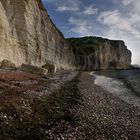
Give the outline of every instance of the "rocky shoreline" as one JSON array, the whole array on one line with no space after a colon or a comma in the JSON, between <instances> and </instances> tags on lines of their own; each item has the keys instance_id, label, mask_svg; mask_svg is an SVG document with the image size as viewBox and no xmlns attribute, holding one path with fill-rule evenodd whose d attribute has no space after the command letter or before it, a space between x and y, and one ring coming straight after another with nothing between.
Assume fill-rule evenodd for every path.
<instances>
[{"instance_id":1,"label":"rocky shoreline","mask_svg":"<svg viewBox=\"0 0 140 140\"><path fill-rule=\"evenodd\" d=\"M138 140L140 137L140 109L139 107L135 107L132 105L125 102L118 97L114 96L103 89L99 86L94 85L94 78L90 76L86 73L83 73L80 77L81 82L79 84L79 89L85 103L85 104L82 105L82 109L78 112L85 115L81 115L85 125L87 125L88 131L86 132L90 132L89 139L111 139L109 140L116 139L121 139L119 140L129 139ZM85 112L86 109L86 114Z\"/></svg>"},{"instance_id":2,"label":"rocky shoreline","mask_svg":"<svg viewBox=\"0 0 140 140\"><path fill-rule=\"evenodd\" d=\"M118 97L114 96L103 89L101 87L94 84L95 77L88 74L90 73L82 72L77 78L78 72L64 72L62 73L51 74L47 76L40 76L24 73L6 73L6 75L0 75L0 80L1 84L0 91L0 103L0 139L5 140L16 140L25 139L32 140L36 139L40 140L44 139L45 140L62 140L60 139L69 140L78 140L95 139L111 140L115 139L126 140L131 139L135 140L139 140L140 136L140 108L127 103L122 100ZM8 88L8 84L10 85L11 89ZM20 90L16 87L20 86ZM25 81L27 82L25 85Z\"/></svg>"}]
</instances>

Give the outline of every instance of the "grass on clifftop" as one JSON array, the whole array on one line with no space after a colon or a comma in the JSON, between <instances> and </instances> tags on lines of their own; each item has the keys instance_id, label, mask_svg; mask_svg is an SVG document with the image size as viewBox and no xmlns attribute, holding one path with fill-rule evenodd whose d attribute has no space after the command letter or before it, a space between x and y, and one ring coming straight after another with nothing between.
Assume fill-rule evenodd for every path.
<instances>
[{"instance_id":1,"label":"grass on clifftop","mask_svg":"<svg viewBox=\"0 0 140 140\"><path fill-rule=\"evenodd\" d=\"M88 36L90 37L75 38L69 38L67 39L73 47L75 53L75 51L78 51L79 54L88 54L95 51L97 48L98 50L99 45L105 41L107 39L104 39L100 37L96 37Z\"/></svg>"},{"instance_id":2,"label":"grass on clifftop","mask_svg":"<svg viewBox=\"0 0 140 140\"><path fill-rule=\"evenodd\" d=\"M80 55L88 55L95 52L97 49L98 51L99 46L103 43L107 41L109 41L110 45L115 48L119 48L118 47L121 42L125 47L125 43L121 40L110 40L105 38L92 36L86 36L88 37L74 38L68 38L67 40L71 45L73 48L74 53L78 53Z\"/></svg>"}]
</instances>

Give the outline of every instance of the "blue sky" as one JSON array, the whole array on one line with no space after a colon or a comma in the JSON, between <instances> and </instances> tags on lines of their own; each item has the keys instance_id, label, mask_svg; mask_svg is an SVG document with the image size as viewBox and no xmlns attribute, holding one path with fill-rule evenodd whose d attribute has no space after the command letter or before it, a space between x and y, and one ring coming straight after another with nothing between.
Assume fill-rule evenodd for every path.
<instances>
[{"instance_id":1,"label":"blue sky","mask_svg":"<svg viewBox=\"0 0 140 140\"><path fill-rule=\"evenodd\" d=\"M132 51L133 55L132 59L132 63L136 64L140 64L140 10L140 0L42 0L51 18L56 25L63 33L65 37L73 37L90 36L88 35L107 37L105 38L120 40L124 40L129 49Z\"/></svg>"}]
</instances>

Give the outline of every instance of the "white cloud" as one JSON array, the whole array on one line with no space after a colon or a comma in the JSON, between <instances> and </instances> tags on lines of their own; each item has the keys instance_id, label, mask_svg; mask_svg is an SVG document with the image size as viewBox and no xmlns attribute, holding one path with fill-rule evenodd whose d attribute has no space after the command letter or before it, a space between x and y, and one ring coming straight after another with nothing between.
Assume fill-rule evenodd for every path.
<instances>
[{"instance_id":1,"label":"white cloud","mask_svg":"<svg viewBox=\"0 0 140 140\"><path fill-rule=\"evenodd\" d=\"M98 11L98 9L93 5L89 5L91 6L86 7L84 12L82 12L86 15L92 15L97 13Z\"/></svg>"},{"instance_id":2,"label":"white cloud","mask_svg":"<svg viewBox=\"0 0 140 140\"><path fill-rule=\"evenodd\" d=\"M61 5L63 6L58 6L57 9L57 11L61 11L59 12L66 11L78 11L80 9L76 6L72 7L65 6L67 5Z\"/></svg>"},{"instance_id":3,"label":"white cloud","mask_svg":"<svg viewBox=\"0 0 140 140\"><path fill-rule=\"evenodd\" d=\"M136 1L134 0L122 0L123 5L125 5L125 6L133 3L134 2Z\"/></svg>"},{"instance_id":4,"label":"white cloud","mask_svg":"<svg viewBox=\"0 0 140 140\"><path fill-rule=\"evenodd\" d=\"M131 49L133 53L133 63L137 63L140 64L140 60L138 52L140 52L140 46L139 48L140 40L140 24L139 26L140 20L140 1L138 0L132 1L134 0L121 0L121 4L120 2L121 7L125 8L127 11L127 13L122 12L122 10L115 10L105 11L101 12L97 19L102 25L106 26L103 31L104 36L105 36L112 39L119 39L124 40L129 47L129 49ZM124 5L121 5L122 4Z\"/></svg>"},{"instance_id":5,"label":"white cloud","mask_svg":"<svg viewBox=\"0 0 140 140\"><path fill-rule=\"evenodd\" d=\"M98 21L104 24L109 25L114 25L119 22L120 18L120 14L118 10L113 10L115 11L107 11L101 12L97 19Z\"/></svg>"},{"instance_id":6,"label":"white cloud","mask_svg":"<svg viewBox=\"0 0 140 140\"><path fill-rule=\"evenodd\" d=\"M56 3L57 10L56 8L56 10L61 12L66 11L76 11L80 10L80 4L79 0L75 0L75 2L71 1L73 0L68 0L64 1L62 0L62 3L58 2L60 3Z\"/></svg>"},{"instance_id":7,"label":"white cloud","mask_svg":"<svg viewBox=\"0 0 140 140\"><path fill-rule=\"evenodd\" d=\"M80 0L73 0L75 1L71 0L60 0L62 1L56 0L43 0L44 4L45 2L49 2L56 6L56 11L60 12L69 11L67 12L72 12L80 10L80 4L81 4Z\"/></svg>"},{"instance_id":8,"label":"white cloud","mask_svg":"<svg viewBox=\"0 0 140 140\"><path fill-rule=\"evenodd\" d=\"M135 30L135 26L134 26L137 21L138 20L130 16L128 17L122 14L117 10L113 10L115 11L108 11L100 12L102 13L98 16L98 20L99 22L108 26L111 27L110 29L114 28L113 29L119 30L132 34L136 37L140 38L139 33L137 30L136 28Z\"/></svg>"},{"instance_id":9,"label":"white cloud","mask_svg":"<svg viewBox=\"0 0 140 140\"><path fill-rule=\"evenodd\" d=\"M140 0L121 0L121 2L123 5L123 6L127 7L130 12L134 14L140 14Z\"/></svg>"},{"instance_id":10,"label":"white cloud","mask_svg":"<svg viewBox=\"0 0 140 140\"><path fill-rule=\"evenodd\" d=\"M88 20L80 18L76 18L72 17L69 19L69 23L73 26L71 30L71 31L76 33L80 35L81 36L91 35L93 29L93 25L91 24L90 23Z\"/></svg>"}]
</instances>

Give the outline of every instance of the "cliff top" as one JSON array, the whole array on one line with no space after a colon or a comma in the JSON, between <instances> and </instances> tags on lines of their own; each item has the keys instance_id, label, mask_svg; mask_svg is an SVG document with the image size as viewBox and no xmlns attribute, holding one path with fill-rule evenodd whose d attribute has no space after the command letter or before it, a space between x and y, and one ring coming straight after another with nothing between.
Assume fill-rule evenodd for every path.
<instances>
[{"instance_id":1,"label":"cliff top","mask_svg":"<svg viewBox=\"0 0 140 140\"><path fill-rule=\"evenodd\" d=\"M106 38L91 36L85 36L87 37L75 38L67 38L68 42L70 42L71 46L73 46L74 51L75 49L79 49L77 50L82 53L83 51L85 51L83 52L88 54L94 51L99 48L100 45L106 42L108 42L112 45L110 46L116 47L120 46L117 44L120 43L124 45L125 47L125 45L124 41L120 40L110 40Z\"/></svg>"}]
</instances>

